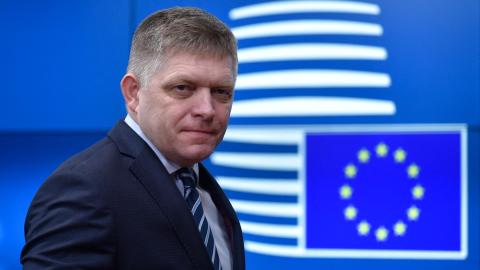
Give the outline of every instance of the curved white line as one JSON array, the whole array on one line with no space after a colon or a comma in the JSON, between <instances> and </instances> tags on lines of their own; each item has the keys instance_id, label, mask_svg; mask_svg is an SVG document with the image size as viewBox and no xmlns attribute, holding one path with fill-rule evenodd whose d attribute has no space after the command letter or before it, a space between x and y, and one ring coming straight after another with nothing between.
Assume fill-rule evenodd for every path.
<instances>
[{"instance_id":1,"label":"curved white line","mask_svg":"<svg viewBox=\"0 0 480 270\"><path fill-rule=\"evenodd\" d=\"M319 249L308 249L298 246L291 246L263 243L246 240L245 243L245 250L254 253L288 257L319 258L361 258L404 259L430 259L449 260L453 259L458 260L465 259L467 254L461 251L446 251L424 250L402 250L356 249L329 249L325 248Z\"/></svg>"},{"instance_id":2,"label":"curved white line","mask_svg":"<svg viewBox=\"0 0 480 270\"><path fill-rule=\"evenodd\" d=\"M236 212L242 213L260 215L274 217L282 217L297 218L301 211L301 207L296 203L283 203L261 202L252 201L236 200L230 200L230 201Z\"/></svg>"},{"instance_id":3,"label":"curved white line","mask_svg":"<svg viewBox=\"0 0 480 270\"><path fill-rule=\"evenodd\" d=\"M286 171L297 170L301 167L302 161L298 154L281 154L247 153L225 152L214 152L210 158L212 162L217 165L239 168L257 169Z\"/></svg>"},{"instance_id":4,"label":"curved white line","mask_svg":"<svg viewBox=\"0 0 480 270\"><path fill-rule=\"evenodd\" d=\"M283 14L302 13L327 12L346 13L351 13L373 15L380 15L380 10L379 6L374 4L351 1L277 1L251 5L232 9L229 14L230 19L235 20L254 17Z\"/></svg>"},{"instance_id":5,"label":"curved white line","mask_svg":"<svg viewBox=\"0 0 480 270\"><path fill-rule=\"evenodd\" d=\"M226 190L254 193L261 194L284 195L297 196L301 190L301 186L299 180L269 179L246 178L228 177L217 177L217 180L222 188Z\"/></svg>"},{"instance_id":6,"label":"curved white line","mask_svg":"<svg viewBox=\"0 0 480 270\"><path fill-rule=\"evenodd\" d=\"M299 130L275 129L276 130L268 129L257 128L251 129L241 129L233 127L229 127L226 132L223 141L235 142L256 143L266 144L273 145L296 145L300 144L303 139L303 135ZM279 133L283 136L278 136Z\"/></svg>"},{"instance_id":7,"label":"curved white line","mask_svg":"<svg viewBox=\"0 0 480 270\"><path fill-rule=\"evenodd\" d=\"M383 29L379 24L349 21L329 20L291 20L289 21L282 21L263 23L254 24L232 28L232 31L237 39L242 39L277 36L300 35L327 34L346 35L356 35L379 36L383 35Z\"/></svg>"},{"instance_id":8,"label":"curved white line","mask_svg":"<svg viewBox=\"0 0 480 270\"><path fill-rule=\"evenodd\" d=\"M394 115L396 111L395 104L391 101L354 98L328 97L313 97L293 97L271 98L240 101L236 101L233 106L231 114L232 117L268 117L291 116L343 116L366 115Z\"/></svg>"},{"instance_id":9,"label":"curved white line","mask_svg":"<svg viewBox=\"0 0 480 270\"><path fill-rule=\"evenodd\" d=\"M387 53L385 49L381 47L367 46L344 44L317 44L300 43L296 44L287 44L267 46L257 47L242 49L238 50L238 59L239 63L247 63L269 61L302 60L319 60L324 59L333 60L386 60L387 56Z\"/></svg>"},{"instance_id":10,"label":"curved white line","mask_svg":"<svg viewBox=\"0 0 480 270\"><path fill-rule=\"evenodd\" d=\"M237 80L235 90L246 90L251 89L255 90L262 89L279 89L300 87L301 88L316 88L349 87L372 87L385 88L390 87L391 83L390 75L383 73L342 70L322 70L301 69L297 70L287 70L259 72L239 74Z\"/></svg>"},{"instance_id":11,"label":"curved white line","mask_svg":"<svg viewBox=\"0 0 480 270\"><path fill-rule=\"evenodd\" d=\"M242 232L252 234L266 236L284 238L297 238L301 235L301 230L298 225L277 225L260 223L241 221Z\"/></svg>"},{"instance_id":12,"label":"curved white line","mask_svg":"<svg viewBox=\"0 0 480 270\"><path fill-rule=\"evenodd\" d=\"M245 250L253 253L264 254L274 255L281 256L287 256L300 257L304 251L301 247L295 246L289 246L272 244L262 243L253 241L245 240Z\"/></svg>"}]
</instances>

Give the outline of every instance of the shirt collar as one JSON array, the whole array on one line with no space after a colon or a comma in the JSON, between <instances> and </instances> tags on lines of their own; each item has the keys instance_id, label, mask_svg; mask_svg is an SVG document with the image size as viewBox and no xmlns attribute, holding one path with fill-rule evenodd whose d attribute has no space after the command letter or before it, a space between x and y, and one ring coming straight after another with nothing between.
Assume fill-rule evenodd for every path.
<instances>
[{"instance_id":1,"label":"shirt collar","mask_svg":"<svg viewBox=\"0 0 480 270\"><path fill-rule=\"evenodd\" d=\"M135 133L141 137L154 152L166 169L169 174L172 174L182 167L179 166L179 165L167 159L149 139L143 132L138 124L133 119L128 113L124 121ZM195 163L192 167L198 178L199 176L199 170L198 163Z\"/></svg>"}]
</instances>

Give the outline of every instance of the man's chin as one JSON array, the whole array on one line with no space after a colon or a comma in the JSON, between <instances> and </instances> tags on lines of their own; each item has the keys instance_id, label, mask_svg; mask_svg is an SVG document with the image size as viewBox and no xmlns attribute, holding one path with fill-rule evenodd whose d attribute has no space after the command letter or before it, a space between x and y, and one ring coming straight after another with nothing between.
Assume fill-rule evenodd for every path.
<instances>
[{"instance_id":1,"label":"man's chin","mask_svg":"<svg viewBox=\"0 0 480 270\"><path fill-rule=\"evenodd\" d=\"M192 145L194 146L189 146L183 153L183 159L189 163L194 164L202 161L209 157L211 155L215 148L210 146L198 145Z\"/></svg>"}]
</instances>

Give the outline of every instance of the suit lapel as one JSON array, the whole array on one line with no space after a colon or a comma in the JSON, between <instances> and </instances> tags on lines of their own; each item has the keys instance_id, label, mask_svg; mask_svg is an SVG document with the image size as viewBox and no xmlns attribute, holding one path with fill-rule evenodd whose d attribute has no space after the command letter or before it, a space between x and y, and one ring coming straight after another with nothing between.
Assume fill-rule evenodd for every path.
<instances>
[{"instance_id":1,"label":"suit lapel","mask_svg":"<svg viewBox=\"0 0 480 270\"><path fill-rule=\"evenodd\" d=\"M194 220L185 202L173 180L155 154L141 138L122 121L111 131L109 135L117 144L122 153L133 158L130 169L155 201L161 211L171 224L179 240L182 244L195 267L199 269L211 269L212 265Z\"/></svg>"}]
</instances>

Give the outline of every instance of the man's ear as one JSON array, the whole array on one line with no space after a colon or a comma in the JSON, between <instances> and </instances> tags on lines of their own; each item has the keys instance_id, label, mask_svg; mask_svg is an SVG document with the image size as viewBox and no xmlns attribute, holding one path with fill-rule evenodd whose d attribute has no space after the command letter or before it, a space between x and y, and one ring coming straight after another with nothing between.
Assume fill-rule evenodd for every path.
<instances>
[{"instance_id":1,"label":"man's ear","mask_svg":"<svg viewBox=\"0 0 480 270\"><path fill-rule=\"evenodd\" d=\"M134 116L136 115L138 103L139 103L139 97L140 83L137 77L130 73L126 73L128 74L125 74L120 83L122 94L124 98L128 113L133 115Z\"/></svg>"}]
</instances>

